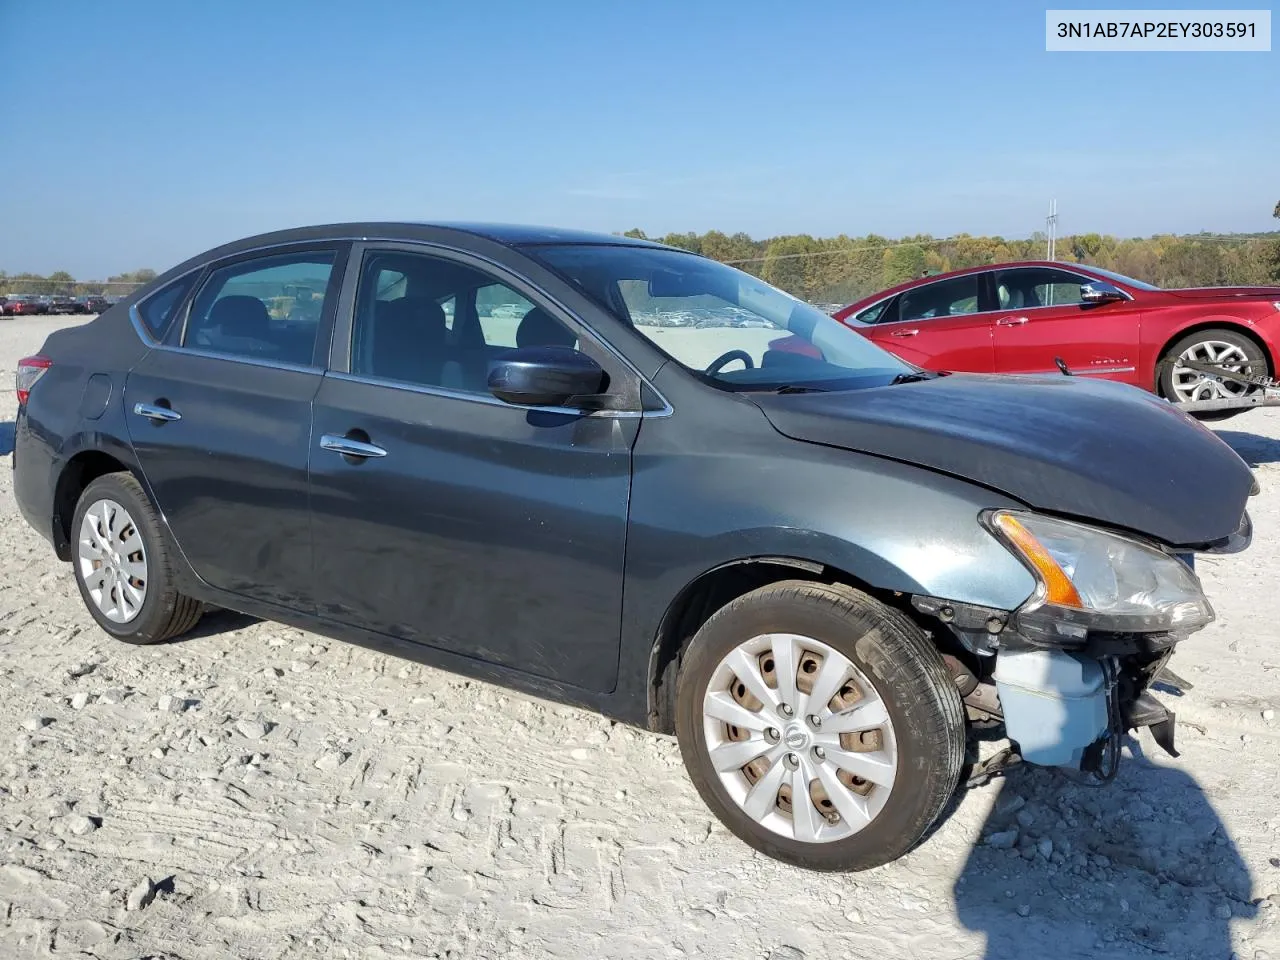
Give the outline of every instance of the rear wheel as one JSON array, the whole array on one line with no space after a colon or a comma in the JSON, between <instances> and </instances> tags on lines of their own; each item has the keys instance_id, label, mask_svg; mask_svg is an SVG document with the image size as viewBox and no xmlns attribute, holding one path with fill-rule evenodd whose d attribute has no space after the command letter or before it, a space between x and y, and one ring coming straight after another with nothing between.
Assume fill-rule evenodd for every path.
<instances>
[{"instance_id":1,"label":"rear wheel","mask_svg":"<svg viewBox=\"0 0 1280 960\"><path fill-rule=\"evenodd\" d=\"M959 693L936 649L908 617L847 586L791 581L766 586L735 600L712 616L694 637L681 665L677 691L677 733L687 770L705 802L737 837L769 856L810 869L862 871L903 856L920 840L954 793L963 759L964 720Z\"/></svg>"},{"instance_id":2,"label":"rear wheel","mask_svg":"<svg viewBox=\"0 0 1280 960\"><path fill-rule=\"evenodd\" d=\"M88 611L105 631L120 640L136 644L158 643L193 629L202 614L201 603L176 591L167 539L154 508L135 478L126 473L111 473L93 480L80 496L73 518L73 567L76 581Z\"/></svg>"},{"instance_id":3,"label":"rear wheel","mask_svg":"<svg viewBox=\"0 0 1280 960\"><path fill-rule=\"evenodd\" d=\"M1222 366L1231 371L1269 377L1270 371L1266 356L1261 347L1247 336L1226 328L1211 328L1188 335L1171 346L1162 360L1159 376L1160 394L1174 403L1201 400L1237 399L1245 396L1255 389L1247 385L1218 378L1210 374L1175 366L1179 359L1204 364ZM1242 410L1200 412L1192 415L1203 420L1220 420L1239 414Z\"/></svg>"}]
</instances>

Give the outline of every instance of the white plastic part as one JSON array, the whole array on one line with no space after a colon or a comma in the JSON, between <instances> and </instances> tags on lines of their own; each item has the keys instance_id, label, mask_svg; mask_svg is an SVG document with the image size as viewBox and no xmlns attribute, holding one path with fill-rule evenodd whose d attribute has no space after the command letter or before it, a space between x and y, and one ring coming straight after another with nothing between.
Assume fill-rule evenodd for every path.
<instances>
[{"instance_id":1,"label":"white plastic part","mask_svg":"<svg viewBox=\"0 0 1280 960\"><path fill-rule=\"evenodd\" d=\"M1056 650L1032 650L1028 651L1002 651L998 654L994 677L1004 716L1007 736L1017 744L1024 761L1047 766L1079 767L1084 751L1107 731L1108 721L1104 675L1100 664L1092 659Z\"/></svg>"}]
</instances>

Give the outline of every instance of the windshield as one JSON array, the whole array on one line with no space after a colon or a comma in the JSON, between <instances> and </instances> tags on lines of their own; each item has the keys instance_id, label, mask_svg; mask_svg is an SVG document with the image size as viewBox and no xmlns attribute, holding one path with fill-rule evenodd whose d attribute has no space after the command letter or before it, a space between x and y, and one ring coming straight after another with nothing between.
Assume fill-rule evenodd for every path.
<instances>
[{"instance_id":1,"label":"windshield","mask_svg":"<svg viewBox=\"0 0 1280 960\"><path fill-rule=\"evenodd\" d=\"M1127 285L1140 290L1149 291L1157 291L1161 289L1157 286L1108 270L1096 266L1088 265L1088 269L1092 272Z\"/></svg>"},{"instance_id":2,"label":"windshield","mask_svg":"<svg viewBox=\"0 0 1280 960\"><path fill-rule=\"evenodd\" d=\"M541 245L527 249L637 330L677 362L716 387L732 390L775 390L785 387L840 389L883 384L919 372L823 312L746 273L698 255L646 246L577 245Z\"/></svg>"}]
</instances>

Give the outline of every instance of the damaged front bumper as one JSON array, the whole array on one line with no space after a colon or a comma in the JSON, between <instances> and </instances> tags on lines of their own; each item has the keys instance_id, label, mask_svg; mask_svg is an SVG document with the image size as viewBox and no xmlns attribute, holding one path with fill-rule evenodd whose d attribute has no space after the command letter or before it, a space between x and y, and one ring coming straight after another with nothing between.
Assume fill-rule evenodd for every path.
<instances>
[{"instance_id":1,"label":"damaged front bumper","mask_svg":"<svg viewBox=\"0 0 1280 960\"><path fill-rule=\"evenodd\" d=\"M1118 768L1120 739L1128 732L1148 728L1157 745L1176 758L1176 717L1149 689L1157 680L1184 690L1190 686L1165 669L1181 637L1170 634L1091 634L1079 648L1069 650L1038 645L1015 633L1010 612L917 596L911 600L915 609L945 623L973 657L945 656L972 721L1002 723L1018 758L1037 765L1066 767L1109 780Z\"/></svg>"},{"instance_id":2,"label":"damaged front bumper","mask_svg":"<svg viewBox=\"0 0 1280 960\"><path fill-rule=\"evenodd\" d=\"M916 611L938 621L957 642L944 652L972 720L1001 722L1021 759L1035 764L1079 769L1108 780L1118 769L1122 736L1146 726L1158 745L1175 757L1175 716L1149 692L1179 642L1209 624L1216 616L1194 571L1193 552L1234 553L1249 547L1253 524L1244 509L1234 531L1214 542L1175 547L1126 533L1025 511L984 511L980 520L1036 577L1037 589L1015 610L1002 610L918 594L909 599Z\"/></svg>"}]
</instances>

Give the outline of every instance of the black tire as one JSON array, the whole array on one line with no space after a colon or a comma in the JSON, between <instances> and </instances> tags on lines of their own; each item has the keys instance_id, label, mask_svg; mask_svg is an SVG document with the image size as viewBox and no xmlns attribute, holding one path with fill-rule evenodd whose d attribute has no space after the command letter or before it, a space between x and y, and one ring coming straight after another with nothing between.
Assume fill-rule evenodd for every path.
<instances>
[{"instance_id":1,"label":"black tire","mask_svg":"<svg viewBox=\"0 0 1280 960\"><path fill-rule=\"evenodd\" d=\"M77 504L71 527L72 563L75 579L86 607L102 629L117 639L132 644L156 644L185 633L195 627L203 613L202 603L176 591L171 548L156 511L137 480L129 473L112 473L97 478L86 487ZM142 540L146 555L146 593L137 615L125 623L113 622L95 604L86 585L77 552L84 515L93 504L102 499L112 500L127 511Z\"/></svg>"},{"instance_id":2,"label":"black tire","mask_svg":"<svg viewBox=\"0 0 1280 960\"><path fill-rule=\"evenodd\" d=\"M1218 341L1232 344L1240 349L1250 361L1244 372L1264 376L1272 376L1272 371L1264 350L1248 336L1227 328L1210 328L1186 335L1167 349L1159 364L1158 385L1160 396L1176 402L1176 395L1173 385L1173 365L1181 355L1196 344L1208 341ZM1198 419L1205 421L1217 421L1230 418L1246 411L1242 410L1207 411L1190 414Z\"/></svg>"},{"instance_id":3,"label":"black tire","mask_svg":"<svg viewBox=\"0 0 1280 960\"><path fill-rule=\"evenodd\" d=\"M686 769L705 802L730 831L755 849L778 860L809 869L853 871L871 869L902 857L924 836L955 792L964 758L965 722L960 695L936 648L909 617L850 587L786 580L760 588L729 603L713 615L695 635L683 657L677 684L676 729ZM708 682L721 660L740 643L767 633L793 633L819 640L849 659L874 685L892 720L899 762L891 795L880 813L858 832L846 838L810 844L771 831L748 816L727 793L708 756L702 705Z\"/></svg>"}]
</instances>

